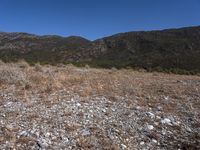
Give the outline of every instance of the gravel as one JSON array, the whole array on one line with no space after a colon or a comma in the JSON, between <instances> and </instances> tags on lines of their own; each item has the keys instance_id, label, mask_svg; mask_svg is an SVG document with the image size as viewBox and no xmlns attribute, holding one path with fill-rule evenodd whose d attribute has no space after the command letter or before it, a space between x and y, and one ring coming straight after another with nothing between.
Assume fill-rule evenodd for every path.
<instances>
[{"instance_id":1,"label":"gravel","mask_svg":"<svg viewBox=\"0 0 200 150\"><path fill-rule=\"evenodd\" d=\"M146 73L146 75L155 81L150 81L144 84L142 80L145 77L141 77L141 73L134 72L134 80L140 79L141 84L136 84L141 87L146 86L146 91L139 93L136 88L134 93L130 93L130 89L125 88L129 93L120 94L120 91L114 98L107 93L101 95L94 93L84 97L75 90L70 90L72 86L68 88L63 86L48 93L42 92L37 89L31 89L26 91L25 97L17 95L14 91L18 90L24 92L20 85L10 84L1 84L0 99L0 149L26 149L30 150L61 149L122 149L126 150L139 149L143 150L154 149L200 149L200 115L198 107L199 106L200 94L198 90L200 88L199 84L200 78L195 76L194 82L189 82L193 77L178 76L179 80L184 80L185 87L189 88L194 87L197 91L192 90L189 94L181 95L174 95L170 88L164 90L160 87L155 87L156 92L147 90L152 90L149 85L168 84L170 82L181 87L182 82L173 82L177 79L176 75L170 75L170 80L165 82L166 78L160 79L159 83L157 77L151 74ZM190 104L194 107L189 107L181 101L190 99ZM89 70L86 75L92 74L92 68L90 74ZM126 73L120 78L125 78ZM124 86L121 82L119 86ZM82 85L77 83L77 87ZM81 72L80 68L77 72ZM163 90L161 93L158 90ZM175 106L172 109L171 105ZM162 74L158 76L165 76ZM99 70L95 70L97 73Z\"/></svg>"}]
</instances>

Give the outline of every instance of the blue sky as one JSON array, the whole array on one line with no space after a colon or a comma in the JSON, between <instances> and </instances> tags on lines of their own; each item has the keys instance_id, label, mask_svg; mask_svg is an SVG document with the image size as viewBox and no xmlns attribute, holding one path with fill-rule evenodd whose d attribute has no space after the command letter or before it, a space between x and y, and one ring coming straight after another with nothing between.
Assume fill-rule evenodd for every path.
<instances>
[{"instance_id":1,"label":"blue sky","mask_svg":"<svg viewBox=\"0 0 200 150\"><path fill-rule=\"evenodd\" d=\"M193 26L200 25L200 0L1 0L0 5L0 31L9 32L27 32L41 35L48 34L55 34L63 36L78 35L92 40L117 33L122 32L144 30L149 30L169 28L175 28L187 26Z\"/></svg>"}]
</instances>

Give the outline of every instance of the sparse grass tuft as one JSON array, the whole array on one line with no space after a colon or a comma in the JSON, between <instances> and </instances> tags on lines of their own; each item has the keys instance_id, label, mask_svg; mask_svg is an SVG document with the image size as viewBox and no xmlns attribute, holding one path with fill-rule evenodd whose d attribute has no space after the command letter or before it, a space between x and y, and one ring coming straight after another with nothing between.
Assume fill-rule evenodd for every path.
<instances>
[{"instance_id":1,"label":"sparse grass tuft","mask_svg":"<svg viewBox=\"0 0 200 150\"><path fill-rule=\"evenodd\" d=\"M30 67L28 63L26 61L22 60L21 60L16 63L20 68L25 69Z\"/></svg>"},{"instance_id":2,"label":"sparse grass tuft","mask_svg":"<svg viewBox=\"0 0 200 150\"><path fill-rule=\"evenodd\" d=\"M1 59L0 61L0 65L5 65L5 64Z\"/></svg>"},{"instance_id":3,"label":"sparse grass tuft","mask_svg":"<svg viewBox=\"0 0 200 150\"><path fill-rule=\"evenodd\" d=\"M1 83L16 84L24 84L22 83L26 82L26 74L15 66L16 65L11 64L8 64L4 65L3 67L3 64L0 68L0 81Z\"/></svg>"},{"instance_id":4,"label":"sparse grass tuft","mask_svg":"<svg viewBox=\"0 0 200 150\"><path fill-rule=\"evenodd\" d=\"M36 64L35 65L35 71L42 72L43 71L42 66L38 63Z\"/></svg>"}]
</instances>

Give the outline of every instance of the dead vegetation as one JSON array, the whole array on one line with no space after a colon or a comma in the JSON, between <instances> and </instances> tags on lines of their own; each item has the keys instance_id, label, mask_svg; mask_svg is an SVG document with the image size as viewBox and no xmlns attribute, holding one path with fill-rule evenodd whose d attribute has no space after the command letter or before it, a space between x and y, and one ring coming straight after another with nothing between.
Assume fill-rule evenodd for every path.
<instances>
[{"instance_id":1,"label":"dead vegetation","mask_svg":"<svg viewBox=\"0 0 200 150\"><path fill-rule=\"evenodd\" d=\"M200 147L200 85L200 76L195 76L177 75L171 74L139 72L126 69L122 70L112 69L93 69L88 66L84 68L78 68L71 65L63 66L42 66L38 64L34 66L30 66L26 63L22 61L15 64L6 64L0 61L0 149L102 149L199 149Z\"/></svg>"}]
</instances>

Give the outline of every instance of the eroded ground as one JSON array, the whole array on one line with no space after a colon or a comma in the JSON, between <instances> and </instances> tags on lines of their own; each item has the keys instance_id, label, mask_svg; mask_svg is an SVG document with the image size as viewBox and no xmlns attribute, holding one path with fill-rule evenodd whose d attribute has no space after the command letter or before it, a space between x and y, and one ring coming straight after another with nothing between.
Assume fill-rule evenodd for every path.
<instances>
[{"instance_id":1,"label":"eroded ground","mask_svg":"<svg viewBox=\"0 0 200 150\"><path fill-rule=\"evenodd\" d=\"M132 150L137 149L169 149L173 150L178 149L188 150L192 149L200 149L200 77L158 73L154 73L138 72L130 70L118 70L114 69L110 70L101 69L79 68L71 66L61 66L57 67L36 65L35 67L30 67L26 63L10 64L1 63L0 68L0 149L14 149L19 150L42 149L105 149L109 150L128 149Z\"/></svg>"}]
</instances>

